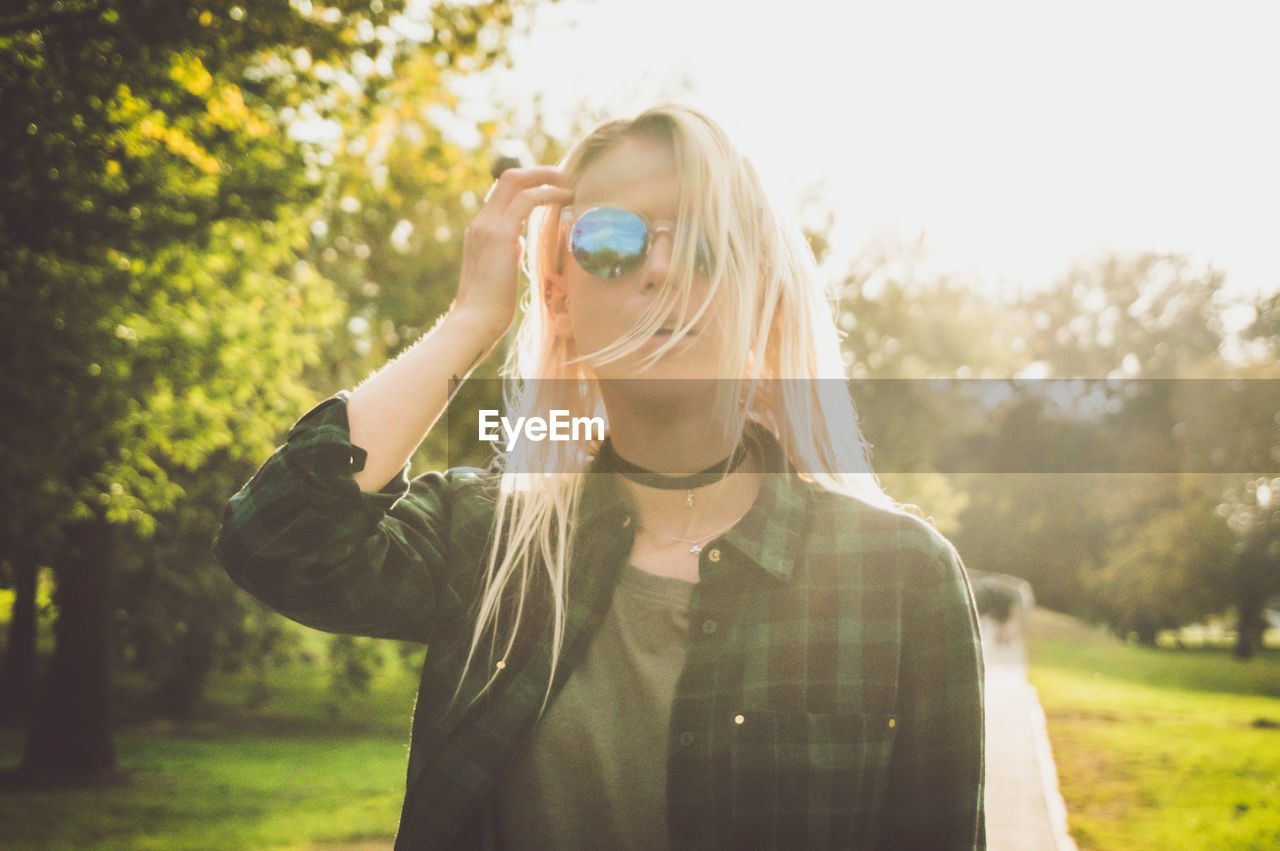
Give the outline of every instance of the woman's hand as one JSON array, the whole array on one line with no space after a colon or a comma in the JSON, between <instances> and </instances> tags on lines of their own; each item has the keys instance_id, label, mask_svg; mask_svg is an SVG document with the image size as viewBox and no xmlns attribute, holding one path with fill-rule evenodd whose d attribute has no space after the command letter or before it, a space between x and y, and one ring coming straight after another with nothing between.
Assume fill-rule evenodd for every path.
<instances>
[{"instance_id":1,"label":"woman's hand","mask_svg":"<svg viewBox=\"0 0 1280 851\"><path fill-rule=\"evenodd\" d=\"M492 344L506 332L514 316L518 297L518 274L523 248L521 237L528 217L535 207L544 204L568 204L573 196L568 179L558 168L543 167L511 168L504 171L491 188L481 209L465 232L458 294L452 313L464 319Z\"/></svg>"}]
</instances>

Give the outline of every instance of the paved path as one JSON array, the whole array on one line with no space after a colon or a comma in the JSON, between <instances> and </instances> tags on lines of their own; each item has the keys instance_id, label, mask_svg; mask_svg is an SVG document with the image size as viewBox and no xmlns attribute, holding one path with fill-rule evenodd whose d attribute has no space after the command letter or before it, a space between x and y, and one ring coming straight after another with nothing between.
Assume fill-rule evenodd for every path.
<instances>
[{"instance_id":1,"label":"paved path","mask_svg":"<svg viewBox=\"0 0 1280 851\"><path fill-rule=\"evenodd\" d=\"M992 623L984 621L984 657L986 665L986 728L987 750L986 807L989 851L1075 851L1076 847L1066 832L1066 815L1059 792L1046 730L1043 711L1034 688L1027 682L1024 644L1014 622L1004 643L998 642Z\"/></svg>"}]
</instances>

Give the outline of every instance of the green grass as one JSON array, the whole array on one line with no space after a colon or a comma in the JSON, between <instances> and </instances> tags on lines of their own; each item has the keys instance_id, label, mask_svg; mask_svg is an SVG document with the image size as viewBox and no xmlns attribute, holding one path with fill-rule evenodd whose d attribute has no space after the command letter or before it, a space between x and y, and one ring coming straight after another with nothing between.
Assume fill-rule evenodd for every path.
<instances>
[{"instance_id":1,"label":"green grass","mask_svg":"<svg viewBox=\"0 0 1280 851\"><path fill-rule=\"evenodd\" d=\"M100 789L51 792L0 792L0 848L278 849L335 846L386 847L393 835L401 802L414 679L394 663L378 673L372 691L334 704L323 668L295 667L271 674L264 700L250 677L216 677L201 713L188 722L121 722L114 740L127 781ZM1038 611L1033 619L1031 678L1044 704L1072 834L1083 851L1143 851L1147 849L1280 849L1280 730L1254 726L1258 720L1280 722L1280 651L1272 650L1248 664L1237 663L1223 650L1146 649L1119 643L1062 616ZM0 767L16 764L23 743L23 731L0 728Z\"/></svg>"},{"instance_id":2,"label":"green grass","mask_svg":"<svg viewBox=\"0 0 1280 851\"><path fill-rule=\"evenodd\" d=\"M272 676L266 702L251 700L256 690L249 679L221 677L211 683L210 699L197 717L187 722L141 722L119 726L115 738L118 760L128 775L120 785L95 789L49 792L0 792L0 848L256 849L311 848L328 845L389 844L394 834L403 793L414 679L397 668L380 674L369 694L351 697L336 711L326 690L323 671L297 667ZM0 766L17 763L25 734L20 730L0 729Z\"/></svg>"},{"instance_id":3,"label":"green grass","mask_svg":"<svg viewBox=\"0 0 1280 851\"><path fill-rule=\"evenodd\" d=\"M1039 611L1033 619L1030 676L1044 706L1062 793L1067 805L1070 831L1082 851L1143 851L1147 849L1280 849L1280 729L1260 725L1280 722L1280 652L1271 649L1249 663L1240 663L1221 649L1180 650L1143 648L1117 642L1061 616Z\"/></svg>"}]
</instances>

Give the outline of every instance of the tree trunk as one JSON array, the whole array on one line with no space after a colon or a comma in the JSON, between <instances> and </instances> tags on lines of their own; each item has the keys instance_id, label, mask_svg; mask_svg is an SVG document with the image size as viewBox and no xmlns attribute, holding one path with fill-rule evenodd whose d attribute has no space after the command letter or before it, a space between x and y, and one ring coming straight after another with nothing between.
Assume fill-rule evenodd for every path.
<instances>
[{"instance_id":1,"label":"tree trunk","mask_svg":"<svg viewBox=\"0 0 1280 851\"><path fill-rule=\"evenodd\" d=\"M1266 627L1265 612L1269 597L1280 592L1280 518L1272 516L1265 522L1257 523L1246 540L1246 545L1236 564L1234 590L1238 612L1237 637L1234 655L1243 660L1251 659L1261 647Z\"/></svg>"},{"instance_id":2,"label":"tree trunk","mask_svg":"<svg viewBox=\"0 0 1280 851\"><path fill-rule=\"evenodd\" d=\"M35 663L37 629L36 612L36 596L38 565L35 557L27 552L15 556L12 563L15 575L15 597L9 625L7 647L3 667L0 671L0 718L25 722L28 718L33 705L36 673Z\"/></svg>"},{"instance_id":3,"label":"tree trunk","mask_svg":"<svg viewBox=\"0 0 1280 851\"><path fill-rule=\"evenodd\" d=\"M1142 624L1134 629L1137 641L1141 646L1153 648L1157 646L1158 629L1148 624Z\"/></svg>"},{"instance_id":4,"label":"tree trunk","mask_svg":"<svg viewBox=\"0 0 1280 851\"><path fill-rule=\"evenodd\" d=\"M1234 651L1235 657L1242 660L1252 659L1261 645L1261 640L1265 630L1265 622L1263 614L1264 602L1258 595L1249 594L1243 596L1238 602L1237 636Z\"/></svg>"},{"instance_id":5,"label":"tree trunk","mask_svg":"<svg viewBox=\"0 0 1280 851\"><path fill-rule=\"evenodd\" d=\"M109 648L111 529L102 515L69 528L60 562L55 567L58 616L55 628L55 648L36 713L33 718L19 773L36 783L79 783L105 779L116 767L109 717Z\"/></svg>"},{"instance_id":6,"label":"tree trunk","mask_svg":"<svg viewBox=\"0 0 1280 851\"><path fill-rule=\"evenodd\" d=\"M152 696L152 705L156 712L166 718L180 719L189 717L203 690L204 685L213 666L216 623L216 613L211 604L197 599L195 609L188 618L188 628L181 638L173 666L164 681Z\"/></svg>"}]
</instances>

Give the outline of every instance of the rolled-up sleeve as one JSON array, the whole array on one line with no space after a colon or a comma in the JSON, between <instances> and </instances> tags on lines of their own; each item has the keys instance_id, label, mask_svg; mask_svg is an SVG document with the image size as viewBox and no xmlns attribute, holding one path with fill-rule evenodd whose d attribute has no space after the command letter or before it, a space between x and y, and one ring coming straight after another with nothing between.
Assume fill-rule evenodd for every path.
<instances>
[{"instance_id":1,"label":"rolled-up sleeve","mask_svg":"<svg viewBox=\"0 0 1280 851\"><path fill-rule=\"evenodd\" d=\"M948 543L939 539L932 557L926 559L906 590L898 724L883 815L882 847L898 849L985 849L983 667L977 622L969 586L958 555Z\"/></svg>"},{"instance_id":2,"label":"rolled-up sleeve","mask_svg":"<svg viewBox=\"0 0 1280 851\"><path fill-rule=\"evenodd\" d=\"M449 553L448 530L458 474L429 474L409 482L406 469L377 492L361 492L352 475L363 466L364 450L351 444L347 416L347 394L341 393L312 409L290 430L287 440L229 502L214 544L215 554L234 581L276 610L307 626L328 631L426 642L442 598L452 596L441 585Z\"/></svg>"}]
</instances>

